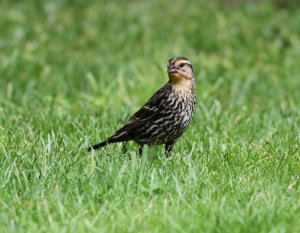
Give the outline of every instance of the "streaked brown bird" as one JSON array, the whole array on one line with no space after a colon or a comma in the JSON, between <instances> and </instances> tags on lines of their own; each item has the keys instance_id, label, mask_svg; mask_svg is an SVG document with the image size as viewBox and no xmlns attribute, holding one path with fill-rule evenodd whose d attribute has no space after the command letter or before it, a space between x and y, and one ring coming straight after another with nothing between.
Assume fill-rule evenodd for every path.
<instances>
[{"instance_id":1,"label":"streaked brown bird","mask_svg":"<svg viewBox=\"0 0 300 233\"><path fill-rule=\"evenodd\" d=\"M122 142L126 142L132 140L139 145L139 153L142 154L143 146L146 145L150 146L164 144L166 152L171 152L175 143L186 130L192 118L194 111L196 102L195 91L195 79L192 66L188 59L184 57L176 57L168 60L167 71L170 80L160 89L129 119L125 125L101 143L94 145L89 148L89 151L98 149L111 143Z\"/></svg>"}]
</instances>

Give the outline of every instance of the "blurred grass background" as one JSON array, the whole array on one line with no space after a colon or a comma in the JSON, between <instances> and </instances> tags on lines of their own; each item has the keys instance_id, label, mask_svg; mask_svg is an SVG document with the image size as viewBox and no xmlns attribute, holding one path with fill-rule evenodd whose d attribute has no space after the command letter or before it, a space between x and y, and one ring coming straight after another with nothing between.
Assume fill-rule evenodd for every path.
<instances>
[{"instance_id":1,"label":"blurred grass background","mask_svg":"<svg viewBox=\"0 0 300 233\"><path fill-rule=\"evenodd\" d=\"M235 232L298 232L300 213L299 184L300 100L300 11L298 1L151 1L0 1L0 232ZM198 105L192 125L176 146L171 158L166 158L161 147L149 148L146 156L138 158L134 143L125 155L121 156L121 145L112 145L97 153L89 154L85 151L87 146L108 136L121 125L161 86L167 81L166 60L177 55L187 56L191 61L196 71Z\"/></svg>"}]
</instances>

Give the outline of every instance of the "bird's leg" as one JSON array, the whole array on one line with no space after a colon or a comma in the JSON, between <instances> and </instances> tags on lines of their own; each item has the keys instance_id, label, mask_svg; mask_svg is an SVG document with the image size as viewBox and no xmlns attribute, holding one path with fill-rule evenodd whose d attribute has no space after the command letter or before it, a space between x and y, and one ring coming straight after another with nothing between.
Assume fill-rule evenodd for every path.
<instances>
[{"instance_id":1,"label":"bird's leg","mask_svg":"<svg viewBox=\"0 0 300 233\"><path fill-rule=\"evenodd\" d=\"M170 153L172 150L174 146L175 142L173 141L171 142L169 142L165 143L165 152L169 154L170 154Z\"/></svg>"},{"instance_id":2,"label":"bird's leg","mask_svg":"<svg viewBox=\"0 0 300 233\"><path fill-rule=\"evenodd\" d=\"M142 156L143 148L144 148L144 144L139 144L138 148L139 150L139 155Z\"/></svg>"}]
</instances>

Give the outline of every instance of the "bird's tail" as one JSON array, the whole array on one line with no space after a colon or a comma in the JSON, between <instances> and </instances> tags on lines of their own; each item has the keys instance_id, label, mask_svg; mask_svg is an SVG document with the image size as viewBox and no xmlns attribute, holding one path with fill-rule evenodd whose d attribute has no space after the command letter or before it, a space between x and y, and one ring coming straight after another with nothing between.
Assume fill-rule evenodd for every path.
<instances>
[{"instance_id":1,"label":"bird's tail","mask_svg":"<svg viewBox=\"0 0 300 233\"><path fill-rule=\"evenodd\" d=\"M125 133L120 133L122 134L116 134L106 139L106 140L99 143L91 146L88 148L88 152L92 151L93 150L97 150L101 148L102 147L104 147L111 143L126 141L130 140L124 137L123 138L124 134Z\"/></svg>"},{"instance_id":2,"label":"bird's tail","mask_svg":"<svg viewBox=\"0 0 300 233\"><path fill-rule=\"evenodd\" d=\"M104 141L99 143L91 146L88 148L88 152L92 151L93 150L97 150L101 148L102 147L104 147L110 143L113 143L108 140L106 140Z\"/></svg>"}]
</instances>

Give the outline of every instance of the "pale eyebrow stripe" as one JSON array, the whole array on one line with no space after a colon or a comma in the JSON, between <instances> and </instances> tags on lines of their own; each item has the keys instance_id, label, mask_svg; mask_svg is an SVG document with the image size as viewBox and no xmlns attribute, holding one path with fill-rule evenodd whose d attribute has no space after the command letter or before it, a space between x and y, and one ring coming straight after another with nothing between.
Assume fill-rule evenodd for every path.
<instances>
[{"instance_id":1,"label":"pale eyebrow stripe","mask_svg":"<svg viewBox=\"0 0 300 233\"><path fill-rule=\"evenodd\" d=\"M176 61L174 65L176 66L180 64L178 63L183 63L191 65L191 63L187 60L180 60Z\"/></svg>"}]
</instances>

